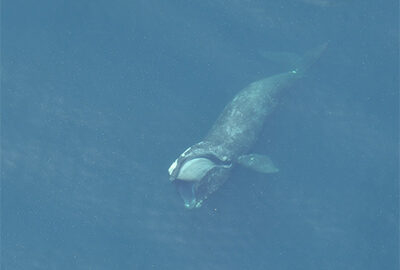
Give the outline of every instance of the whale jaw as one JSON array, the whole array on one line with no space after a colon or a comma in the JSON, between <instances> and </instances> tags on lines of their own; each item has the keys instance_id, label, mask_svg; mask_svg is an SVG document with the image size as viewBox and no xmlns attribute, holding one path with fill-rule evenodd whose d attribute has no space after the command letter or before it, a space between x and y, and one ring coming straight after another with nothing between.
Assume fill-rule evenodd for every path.
<instances>
[{"instance_id":1,"label":"whale jaw","mask_svg":"<svg viewBox=\"0 0 400 270\"><path fill-rule=\"evenodd\" d=\"M177 181L174 181L175 186L181 198L183 199L185 208L187 209L191 209L200 207L202 203L202 200L197 200L196 198L195 187L195 183L186 181L179 180L175 180Z\"/></svg>"},{"instance_id":2,"label":"whale jaw","mask_svg":"<svg viewBox=\"0 0 400 270\"><path fill-rule=\"evenodd\" d=\"M192 209L201 207L202 203L208 196L219 188L226 179L232 166L232 162L226 158L220 158L206 147L201 148L197 146L204 146L204 142L189 148L173 162L169 169L170 180L172 181L184 203L185 209Z\"/></svg>"}]
</instances>

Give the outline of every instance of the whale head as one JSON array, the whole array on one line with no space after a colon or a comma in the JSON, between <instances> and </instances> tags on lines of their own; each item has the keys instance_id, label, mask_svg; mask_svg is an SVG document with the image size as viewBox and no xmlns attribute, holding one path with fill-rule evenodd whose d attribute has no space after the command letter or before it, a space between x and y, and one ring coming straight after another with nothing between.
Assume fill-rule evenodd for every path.
<instances>
[{"instance_id":1,"label":"whale head","mask_svg":"<svg viewBox=\"0 0 400 270\"><path fill-rule=\"evenodd\" d=\"M217 154L217 151L207 143L201 142L189 148L180 155L172 164L169 168L170 179L173 183L182 199L183 199L185 208L191 209L200 207L205 199L212 193L218 189L226 180L233 163L226 157Z\"/></svg>"}]
</instances>

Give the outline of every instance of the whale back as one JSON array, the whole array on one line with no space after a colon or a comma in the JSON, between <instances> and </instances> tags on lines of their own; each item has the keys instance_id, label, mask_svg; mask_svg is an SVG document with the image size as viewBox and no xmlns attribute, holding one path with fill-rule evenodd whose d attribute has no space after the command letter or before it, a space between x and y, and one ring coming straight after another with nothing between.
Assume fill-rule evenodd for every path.
<instances>
[{"instance_id":1,"label":"whale back","mask_svg":"<svg viewBox=\"0 0 400 270\"><path fill-rule=\"evenodd\" d=\"M296 73L287 72L263 79L252 83L238 93L228 105L224 109L205 138L205 141L209 141L216 145L221 145L221 148L227 149L226 153L231 159L245 153L251 148L258 136L263 126L266 117L273 111L277 104L276 100L279 93L284 89L288 88L293 82L299 78Z\"/></svg>"}]
</instances>

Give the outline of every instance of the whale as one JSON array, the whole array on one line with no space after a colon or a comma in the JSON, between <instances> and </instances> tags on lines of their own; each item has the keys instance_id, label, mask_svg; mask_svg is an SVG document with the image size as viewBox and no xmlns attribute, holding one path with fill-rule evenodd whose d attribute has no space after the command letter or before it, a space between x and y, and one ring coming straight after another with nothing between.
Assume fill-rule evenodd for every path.
<instances>
[{"instance_id":1,"label":"whale","mask_svg":"<svg viewBox=\"0 0 400 270\"><path fill-rule=\"evenodd\" d=\"M276 106L280 95L284 90L292 88L294 83L302 78L311 65L316 61L327 47L327 42L307 52L294 63L292 68L288 71L267 77L249 84L235 95L231 102L227 104L216 121L203 139L186 149L171 165L168 170L170 180L175 186L187 209L199 208L208 197L216 191L229 179L233 169L237 166L242 166L266 174L279 172L279 170L267 155L251 152L252 148L256 142L266 120Z\"/></svg>"}]
</instances>

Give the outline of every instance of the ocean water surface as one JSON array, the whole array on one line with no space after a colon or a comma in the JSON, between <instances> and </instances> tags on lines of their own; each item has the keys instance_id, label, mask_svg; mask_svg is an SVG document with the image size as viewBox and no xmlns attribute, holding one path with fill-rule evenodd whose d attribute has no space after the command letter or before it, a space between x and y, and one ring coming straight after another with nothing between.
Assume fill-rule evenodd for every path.
<instances>
[{"instance_id":1,"label":"ocean water surface","mask_svg":"<svg viewBox=\"0 0 400 270\"><path fill-rule=\"evenodd\" d=\"M47 0L38 1L3 0L1 14L1 269L17 269L252 269L399 269L399 185L398 156L399 136L398 1L382 1L377 9L377 1L312 0L248 1L207 0L203 1L158 0L76 1ZM327 41L328 48L303 79L281 95L276 109L267 120L253 151L268 154L279 167L279 173L266 175L237 167L229 180L198 209L186 210L181 199L170 182L167 169L186 148L202 139L225 106L237 92L251 82L290 69L285 56L304 52ZM264 55L280 56L273 59Z\"/></svg>"}]
</instances>

